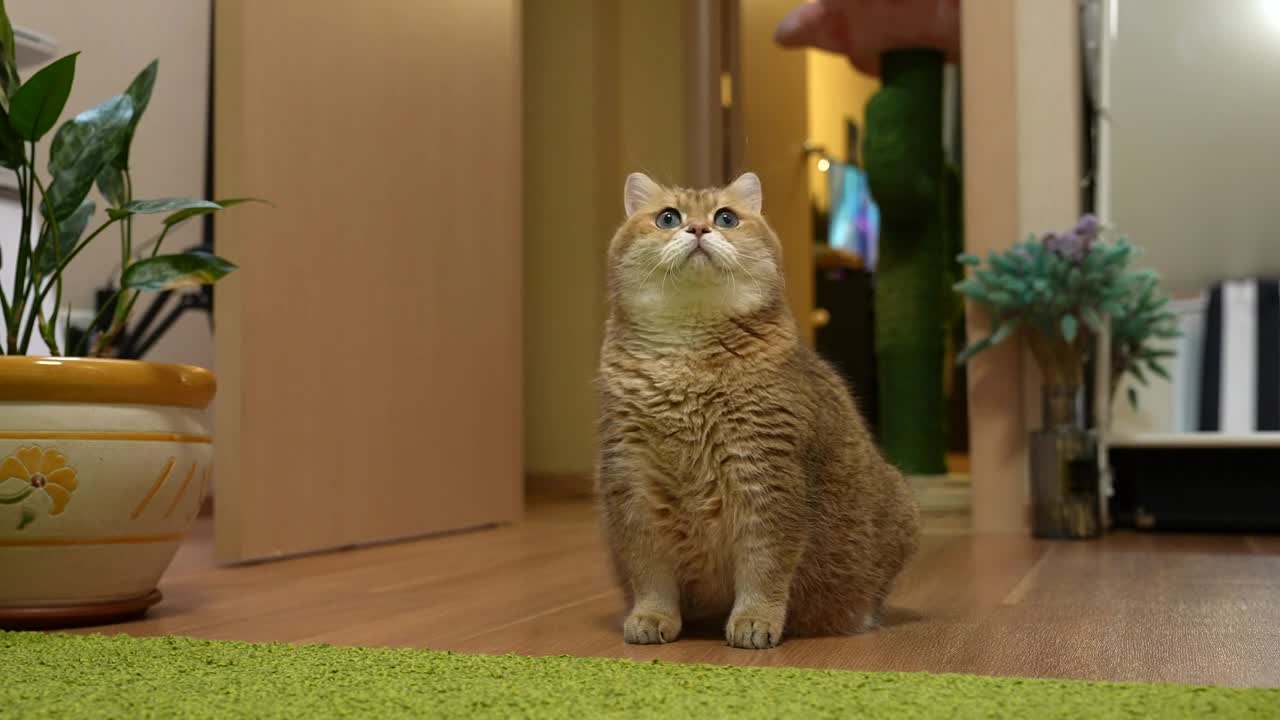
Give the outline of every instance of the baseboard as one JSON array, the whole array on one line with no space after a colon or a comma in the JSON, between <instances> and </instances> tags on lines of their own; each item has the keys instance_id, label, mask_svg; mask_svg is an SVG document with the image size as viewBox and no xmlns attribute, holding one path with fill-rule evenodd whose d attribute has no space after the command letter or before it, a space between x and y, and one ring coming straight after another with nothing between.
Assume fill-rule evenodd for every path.
<instances>
[{"instance_id":1,"label":"baseboard","mask_svg":"<svg viewBox=\"0 0 1280 720\"><path fill-rule=\"evenodd\" d=\"M919 508L923 512L962 512L971 510L971 488L968 476L957 473L927 476L908 476L908 480L914 492Z\"/></svg>"},{"instance_id":2,"label":"baseboard","mask_svg":"<svg viewBox=\"0 0 1280 720\"><path fill-rule=\"evenodd\" d=\"M949 474L937 476L913 476L910 480L921 510L927 512L945 512L966 511L970 509L971 493L967 475ZM580 498L591 498L594 493L593 481L589 476L570 474L528 474L526 478L526 496L532 498L555 499Z\"/></svg>"},{"instance_id":3,"label":"baseboard","mask_svg":"<svg viewBox=\"0 0 1280 720\"><path fill-rule=\"evenodd\" d=\"M575 474L528 474L526 478L526 497L551 498L589 498L594 496L594 483L590 476Z\"/></svg>"}]
</instances>

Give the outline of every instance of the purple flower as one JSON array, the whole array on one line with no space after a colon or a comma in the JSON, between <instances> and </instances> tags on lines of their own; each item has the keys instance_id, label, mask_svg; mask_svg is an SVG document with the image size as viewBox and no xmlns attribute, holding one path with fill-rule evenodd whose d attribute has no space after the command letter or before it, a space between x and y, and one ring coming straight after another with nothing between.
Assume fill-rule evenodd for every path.
<instances>
[{"instance_id":1,"label":"purple flower","mask_svg":"<svg viewBox=\"0 0 1280 720\"><path fill-rule=\"evenodd\" d=\"M1046 249L1071 262L1080 262L1088 251L1089 244L1086 238L1078 235L1074 231L1061 234L1050 233L1043 238Z\"/></svg>"},{"instance_id":2,"label":"purple flower","mask_svg":"<svg viewBox=\"0 0 1280 720\"><path fill-rule=\"evenodd\" d=\"M1080 218L1073 231L1076 234L1087 238L1090 244L1098 237L1101 227L1097 217L1092 214L1085 214Z\"/></svg>"},{"instance_id":3,"label":"purple flower","mask_svg":"<svg viewBox=\"0 0 1280 720\"><path fill-rule=\"evenodd\" d=\"M1088 255L1094 242L1100 233L1100 225L1096 217L1090 214L1085 214L1078 222L1074 228L1061 234L1055 233L1046 234L1042 239L1046 249L1074 263L1079 263Z\"/></svg>"}]
</instances>

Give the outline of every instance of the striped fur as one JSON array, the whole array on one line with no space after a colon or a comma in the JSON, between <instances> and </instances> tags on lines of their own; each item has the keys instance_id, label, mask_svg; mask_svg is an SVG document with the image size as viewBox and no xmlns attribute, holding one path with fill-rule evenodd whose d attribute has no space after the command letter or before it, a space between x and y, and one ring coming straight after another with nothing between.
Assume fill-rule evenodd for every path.
<instances>
[{"instance_id":1,"label":"striped fur","mask_svg":"<svg viewBox=\"0 0 1280 720\"><path fill-rule=\"evenodd\" d=\"M917 510L905 480L877 451L841 378L801 342L783 299L780 245L760 213L759 183L752 174L721 190L661 188L642 176L631 176L627 189L628 218L612 241L609 254L611 306L599 375L601 410L597 495L616 573L631 607L624 624L624 638L633 644L675 641L685 619L727 616L726 639L736 647L773 647L787 634L839 634L874 628L893 581L916 548ZM668 206L681 211L681 226L664 230L654 220ZM737 227L717 228L713 217L727 207L740 218ZM689 227L707 225L701 253Z\"/></svg>"}]
</instances>

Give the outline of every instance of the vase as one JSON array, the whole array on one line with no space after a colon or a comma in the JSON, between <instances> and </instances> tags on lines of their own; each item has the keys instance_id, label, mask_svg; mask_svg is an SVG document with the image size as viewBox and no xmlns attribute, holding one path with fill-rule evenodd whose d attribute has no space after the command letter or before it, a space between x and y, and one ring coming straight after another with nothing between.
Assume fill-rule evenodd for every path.
<instances>
[{"instance_id":1,"label":"vase","mask_svg":"<svg viewBox=\"0 0 1280 720\"><path fill-rule=\"evenodd\" d=\"M156 586L197 515L210 482L213 451L207 408L216 392L213 374L200 368L132 361L66 358L0 357L0 629L44 629L106 623L136 617L161 598Z\"/></svg>"},{"instance_id":2,"label":"vase","mask_svg":"<svg viewBox=\"0 0 1280 720\"><path fill-rule=\"evenodd\" d=\"M1102 531L1102 521L1100 509L1100 476L1097 458L1097 434L1087 428L1080 386L1049 385L1043 388L1043 428L1031 434L1030 455L1031 496L1033 509L1032 530L1035 537L1053 539L1085 539L1099 537Z\"/></svg>"}]
</instances>

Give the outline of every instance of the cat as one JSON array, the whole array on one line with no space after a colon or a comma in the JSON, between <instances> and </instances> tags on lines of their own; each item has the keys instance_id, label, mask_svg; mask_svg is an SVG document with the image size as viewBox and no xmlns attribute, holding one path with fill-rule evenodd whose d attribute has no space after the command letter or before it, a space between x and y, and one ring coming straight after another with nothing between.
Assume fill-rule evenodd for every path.
<instances>
[{"instance_id":1,"label":"cat","mask_svg":"<svg viewBox=\"0 0 1280 720\"><path fill-rule=\"evenodd\" d=\"M726 642L737 648L773 648L787 635L850 634L875 628L894 580L917 547L918 511L905 479L877 450L841 377L798 339L798 329L784 301L780 243L762 215L762 191L758 176L747 172L725 188L694 190L664 187L638 172L625 181L624 203L627 218L610 243L608 281L610 308L600 362L600 446L595 479L597 502L615 573L629 607L622 631L626 643L650 644L676 641L685 620L726 618Z\"/></svg>"}]
</instances>

